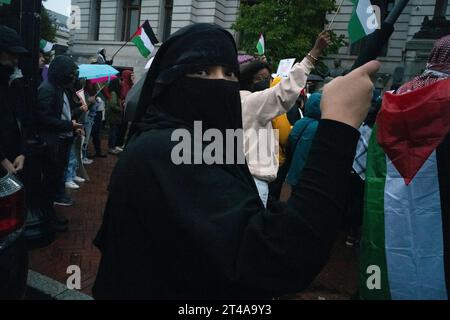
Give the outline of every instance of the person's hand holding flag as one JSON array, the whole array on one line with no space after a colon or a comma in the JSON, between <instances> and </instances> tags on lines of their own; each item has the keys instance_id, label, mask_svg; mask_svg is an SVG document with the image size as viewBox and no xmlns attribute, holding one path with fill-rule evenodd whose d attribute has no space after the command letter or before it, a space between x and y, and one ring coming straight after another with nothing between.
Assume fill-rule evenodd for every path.
<instances>
[{"instance_id":1,"label":"person's hand holding flag","mask_svg":"<svg viewBox=\"0 0 450 320\"><path fill-rule=\"evenodd\" d=\"M319 35L312 50L309 53L307 57L308 57L310 61L314 64L316 63L323 52L332 42L331 37L331 31L327 30L323 30Z\"/></svg>"}]
</instances>

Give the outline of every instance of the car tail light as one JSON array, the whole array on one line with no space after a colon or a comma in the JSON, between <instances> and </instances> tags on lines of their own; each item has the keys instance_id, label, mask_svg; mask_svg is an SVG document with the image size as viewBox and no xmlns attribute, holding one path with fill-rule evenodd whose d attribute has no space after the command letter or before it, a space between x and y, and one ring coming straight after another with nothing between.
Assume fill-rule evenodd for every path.
<instances>
[{"instance_id":1,"label":"car tail light","mask_svg":"<svg viewBox=\"0 0 450 320\"><path fill-rule=\"evenodd\" d=\"M25 224L26 212L23 186L15 178L8 176L1 179L0 180L0 237L5 236L19 229Z\"/></svg>"}]
</instances>

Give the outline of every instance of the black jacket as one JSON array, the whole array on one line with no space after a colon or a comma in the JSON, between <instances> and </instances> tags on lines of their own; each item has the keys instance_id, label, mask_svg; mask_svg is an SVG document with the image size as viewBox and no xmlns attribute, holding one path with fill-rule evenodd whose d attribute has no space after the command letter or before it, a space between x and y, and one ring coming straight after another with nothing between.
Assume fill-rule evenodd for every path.
<instances>
[{"instance_id":1,"label":"black jacket","mask_svg":"<svg viewBox=\"0 0 450 320\"><path fill-rule=\"evenodd\" d=\"M244 172L234 165L174 165L171 159L171 151L177 143L170 140L173 129L155 129L143 133L132 140L120 158L111 178L109 199L106 207L103 224L95 243L102 251L102 258L93 292L96 299L185 299L268 298L298 292L308 287L327 262L332 246L340 227L349 181L349 176L359 135L358 131L344 124L328 120L321 120L310 154L299 183L293 190L293 195L281 213L274 213L264 208L248 169Z\"/></svg>"},{"instance_id":2,"label":"black jacket","mask_svg":"<svg viewBox=\"0 0 450 320\"><path fill-rule=\"evenodd\" d=\"M20 128L20 123L17 116L15 108L18 104L18 98L19 98L11 88L9 84L9 77L12 73L0 66L0 162L6 158L13 162L16 157L24 153L24 142Z\"/></svg>"},{"instance_id":3,"label":"black jacket","mask_svg":"<svg viewBox=\"0 0 450 320\"><path fill-rule=\"evenodd\" d=\"M73 130L71 121L62 120L61 117L64 104L64 92L67 96L72 110L76 107L73 97L73 91L62 88L62 84L65 80L64 78L76 70L77 66L68 58L59 56L52 63L49 69L48 76L48 80L44 81L39 88L38 93L38 101L35 113L37 129L41 137L50 145L56 144L61 133L69 132Z\"/></svg>"}]
</instances>

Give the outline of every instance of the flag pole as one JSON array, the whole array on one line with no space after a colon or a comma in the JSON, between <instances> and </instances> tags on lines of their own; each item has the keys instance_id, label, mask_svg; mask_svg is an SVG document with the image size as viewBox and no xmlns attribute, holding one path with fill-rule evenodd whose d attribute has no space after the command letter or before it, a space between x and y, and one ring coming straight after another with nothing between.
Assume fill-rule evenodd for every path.
<instances>
[{"instance_id":1,"label":"flag pole","mask_svg":"<svg viewBox=\"0 0 450 320\"><path fill-rule=\"evenodd\" d=\"M345 0L342 0L339 6L338 7L336 12L327 28L328 31L330 31L333 24L336 18L339 13L344 1Z\"/></svg>"},{"instance_id":2,"label":"flag pole","mask_svg":"<svg viewBox=\"0 0 450 320\"><path fill-rule=\"evenodd\" d=\"M116 51L112 57L112 60L114 60L115 56L132 40L136 35L136 33L140 30L138 29L122 46ZM143 26L141 25L139 28L140 28Z\"/></svg>"},{"instance_id":3,"label":"flag pole","mask_svg":"<svg viewBox=\"0 0 450 320\"><path fill-rule=\"evenodd\" d=\"M129 38L114 54L111 59L112 60L114 60L115 57L127 44L134 38L135 34Z\"/></svg>"},{"instance_id":4,"label":"flag pole","mask_svg":"<svg viewBox=\"0 0 450 320\"><path fill-rule=\"evenodd\" d=\"M350 70L353 70L378 57L383 47L389 40L394 31L394 25L409 2L409 0L399 0L395 5L391 12L381 25L381 28L377 30L373 33L368 36L367 40L354 64Z\"/></svg>"},{"instance_id":5,"label":"flag pole","mask_svg":"<svg viewBox=\"0 0 450 320\"><path fill-rule=\"evenodd\" d=\"M106 87L106 84L102 86L97 92L94 96L95 97L97 97L100 92Z\"/></svg>"},{"instance_id":6,"label":"flag pole","mask_svg":"<svg viewBox=\"0 0 450 320\"><path fill-rule=\"evenodd\" d=\"M399 0L397 4L395 5L393 9L385 20L386 23L395 24L399 17L402 13L404 9L408 4L409 0Z\"/></svg>"}]
</instances>

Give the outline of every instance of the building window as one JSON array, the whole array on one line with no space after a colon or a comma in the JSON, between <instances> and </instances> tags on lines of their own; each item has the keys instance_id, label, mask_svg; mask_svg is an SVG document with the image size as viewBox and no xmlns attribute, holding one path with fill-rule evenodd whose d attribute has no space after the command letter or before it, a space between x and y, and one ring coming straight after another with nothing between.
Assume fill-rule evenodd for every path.
<instances>
[{"instance_id":1,"label":"building window","mask_svg":"<svg viewBox=\"0 0 450 320\"><path fill-rule=\"evenodd\" d=\"M141 0L125 0L123 6L123 19L122 36L120 40L125 41L129 40L131 36L135 33L138 28L140 24L140 16Z\"/></svg>"},{"instance_id":2,"label":"building window","mask_svg":"<svg viewBox=\"0 0 450 320\"><path fill-rule=\"evenodd\" d=\"M100 23L101 7L101 0L94 0L92 1L91 2L92 7L91 20L91 27L92 25L90 40L94 40L95 41L99 40Z\"/></svg>"},{"instance_id":3,"label":"building window","mask_svg":"<svg viewBox=\"0 0 450 320\"><path fill-rule=\"evenodd\" d=\"M170 36L171 32L172 21L173 7L173 0L165 0L164 3L164 13L162 41L164 42Z\"/></svg>"},{"instance_id":4,"label":"building window","mask_svg":"<svg viewBox=\"0 0 450 320\"><path fill-rule=\"evenodd\" d=\"M94 41L98 41L99 39L100 30L101 8L101 0L91 0L90 5L91 3L90 10L89 31L89 40Z\"/></svg>"},{"instance_id":5,"label":"building window","mask_svg":"<svg viewBox=\"0 0 450 320\"><path fill-rule=\"evenodd\" d=\"M380 7L381 19L381 21L385 21L384 20L388 15L393 8L395 3L395 0L372 0L371 3ZM368 38L366 37L365 37L360 40L352 44L350 48L350 54L358 56L360 53L362 49L366 44ZM386 44L382 49L381 53L380 54L381 57L385 57L387 56L388 48L388 44L390 43L386 43Z\"/></svg>"}]
</instances>

